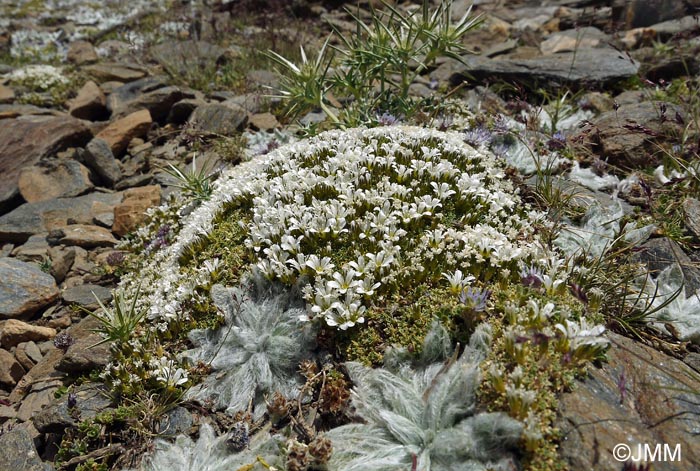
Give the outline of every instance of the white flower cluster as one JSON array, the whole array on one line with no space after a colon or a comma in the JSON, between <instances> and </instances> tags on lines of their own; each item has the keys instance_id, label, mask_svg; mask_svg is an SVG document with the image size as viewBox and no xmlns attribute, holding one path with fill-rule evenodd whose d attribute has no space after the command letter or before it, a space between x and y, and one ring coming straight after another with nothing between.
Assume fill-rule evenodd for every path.
<instances>
[{"instance_id":1,"label":"white flower cluster","mask_svg":"<svg viewBox=\"0 0 700 471\"><path fill-rule=\"evenodd\" d=\"M15 70L5 76L11 83L20 84L28 87L34 90L40 90L45 91L57 85L63 85L68 83L68 79L63 75L61 69L50 65L31 65Z\"/></svg>"},{"instance_id":2,"label":"white flower cluster","mask_svg":"<svg viewBox=\"0 0 700 471\"><path fill-rule=\"evenodd\" d=\"M452 270L464 270L478 274L482 267L499 267L528 255L529 251L520 239L531 234L531 229L512 184L506 179L501 165L490 155L479 153L464 144L458 134L449 134L418 128L384 127L369 130L333 131L309 142L307 149L275 161L268 170L269 178L265 191L253 199L253 218L248 225L249 237L246 244L261 258L257 266L265 276L292 283L304 275L312 280L305 294L313 316L322 316L328 325L345 329L361 322L370 297L382 293L387 285L423 278L440 278L440 271L431 274L431 267L445 266Z\"/></svg>"},{"instance_id":3,"label":"white flower cluster","mask_svg":"<svg viewBox=\"0 0 700 471\"><path fill-rule=\"evenodd\" d=\"M138 274L151 318L167 322L179 316L179 307L198 285L206 284L206 270L198 277L183 273L177 259L190 244L211 232L215 218L226 207L252 207L247 246L259 256L258 268L269 277L292 283L301 277L310 281L304 292L311 307L310 317L320 316L329 324L344 329L362 321L369 299L407 281L440 280L442 272L492 273L500 267L505 275L532 252L532 223L541 215L527 212L511 182L505 178L502 166L492 155L481 153L464 144L460 134L410 127L389 127L327 132L307 141L293 143L231 169L216 182L213 197L186 217L176 241L155 255L148 266Z\"/></svg>"}]
</instances>

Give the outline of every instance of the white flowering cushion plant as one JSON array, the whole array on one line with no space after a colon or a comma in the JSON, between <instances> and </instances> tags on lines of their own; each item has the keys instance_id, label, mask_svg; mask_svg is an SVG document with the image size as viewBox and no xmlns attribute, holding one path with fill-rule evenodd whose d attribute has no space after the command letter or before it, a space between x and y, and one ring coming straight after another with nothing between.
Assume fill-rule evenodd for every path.
<instances>
[{"instance_id":1,"label":"white flowering cushion plant","mask_svg":"<svg viewBox=\"0 0 700 471\"><path fill-rule=\"evenodd\" d=\"M372 301L421 283L445 283L460 271L472 275L470 282L486 282L499 273L507 278L531 252L532 225L540 215L526 209L504 172L504 165L490 154L478 152L464 143L459 133L447 133L409 126L327 132L309 140L283 147L231 170L216 183L213 196L187 217L176 241L157 254L139 276L153 279L144 286L150 317L167 329L167 324L188 315L181 308L182 302L193 296L199 286L208 286L215 264L185 271L179 262L195 242L214 230L216 216L232 208L242 208L247 237L245 244L257 259L256 265L265 276L287 283L306 280L305 296L310 306L305 319L321 318L327 325L345 329L364 321L366 312Z\"/></svg>"},{"instance_id":2,"label":"white flowering cushion plant","mask_svg":"<svg viewBox=\"0 0 700 471\"><path fill-rule=\"evenodd\" d=\"M144 262L121 282L126 297L137 298L135 308L147 312L142 338L122 344L105 374L114 390L129 395L124 385L135 379L164 388L192 388L184 397L237 417L248 412L255 423L266 420L265 410L274 409L275 425L295 424L287 463L303 463L314 433L305 417L287 418L290 408L274 408L288 401L301 416L313 403L326 385L342 397L342 385L353 381L358 395L353 403L365 424L348 424L353 414L334 416L328 435L336 448L338 469L361 469L366 464L404 468L415 456L422 469L466 469L499 464L502 448L488 446L492 453L480 449L479 439L497 443L500 429L486 435L478 428L498 418L510 445L523 438L531 454L550 460L553 446L552 411L555 395L570 383L576 370L606 349L603 330L581 291L570 291L574 267L538 239L537 228L547 225L543 213L531 210L507 174L506 163L487 151L477 150L465 143L465 134L402 126L330 131L307 140L291 143L221 173L207 199L175 210L167 206L154 211L154 221L138 235ZM483 348L481 356L464 356L447 369L439 363L455 341L465 344L482 321L492 326L495 340ZM396 355L383 358L387 347L411 358L428 346L434 350L416 370L396 370ZM243 279L259 284L260 279L282 291L243 302L230 295L249 292ZM456 433L476 446L457 456L433 438ZM377 456L347 447L353 443L368 447L380 431L387 448ZM369 403L376 393L388 396L413 385L376 411ZM441 341L425 341L435 318L443 325ZM445 420L428 418L433 403L450 412ZM163 356L163 344L174 341L185 354ZM410 437L393 420L415 422ZM309 373L309 366L324 358L322 368ZM552 375L553 380L540 387L536 379ZM404 415L406 405L416 406L415 414ZM342 443L346 431L352 435L352 443ZM385 370L371 370L384 361ZM537 361L543 354L552 361Z\"/></svg>"}]
</instances>

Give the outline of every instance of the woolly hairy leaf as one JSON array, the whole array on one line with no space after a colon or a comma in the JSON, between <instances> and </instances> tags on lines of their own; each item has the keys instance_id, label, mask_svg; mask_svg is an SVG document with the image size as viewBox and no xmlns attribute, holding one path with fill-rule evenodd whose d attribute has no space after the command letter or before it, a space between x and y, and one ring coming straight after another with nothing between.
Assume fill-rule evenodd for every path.
<instances>
[{"instance_id":1,"label":"woolly hairy leaf","mask_svg":"<svg viewBox=\"0 0 700 471\"><path fill-rule=\"evenodd\" d=\"M655 282L650 283L647 289L650 291L650 296L656 295L653 299L653 305L661 307L652 317L660 321L668 322L675 327L676 333L681 340L700 344L700 290L686 297L686 292L683 277L683 273L678 264L673 264L661 272Z\"/></svg>"},{"instance_id":2,"label":"woolly hairy leaf","mask_svg":"<svg viewBox=\"0 0 700 471\"><path fill-rule=\"evenodd\" d=\"M479 362L483 357L483 348L488 336L486 329L480 328L475 338L460 357L445 363L435 363L417 370L404 363L394 372L384 369L371 369L359 363L347 363L346 367L355 385L353 392L353 404L357 414L366 423L345 425L329 431L327 435L333 442L334 449L329 468L340 471L381 470L408 470L416 459L416 470L431 471L500 469L512 463L506 452L517 443L523 428L521 423L501 413L476 413L476 392L479 382ZM439 340L439 330L434 326L428 341Z\"/></svg>"},{"instance_id":3,"label":"woolly hairy leaf","mask_svg":"<svg viewBox=\"0 0 700 471\"><path fill-rule=\"evenodd\" d=\"M275 438L271 439L264 438L252 444L250 449L239 453L234 453L226 443L227 435L216 436L214 431L209 424L203 424L199 431L199 437L196 442L186 435L179 435L173 443L163 440L156 440L154 453L146 457L140 466L139 471L226 471L237 470L243 467L251 471L266 469L256 460L259 455L266 463L278 465L279 444Z\"/></svg>"},{"instance_id":4,"label":"woolly hairy leaf","mask_svg":"<svg viewBox=\"0 0 700 471\"><path fill-rule=\"evenodd\" d=\"M288 397L298 393L299 382L296 372L299 362L310 355L313 337L311 324L301 324L298 319L305 312L301 308L294 306L288 288L285 293L267 293L256 298L243 300L244 292L238 288L230 289L217 285L212 288L212 299L225 315L225 326L217 330L193 330L188 337L197 348L186 352L182 355L192 362L201 361L211 364L213 371L203 384L189 391L189 397L200 401L213 400L217 407L233 413L239 410L247 410L251 402L254 407L254 417L260 417L264 411L264 395L279 392Z\"/></svg>"}]
</instances>

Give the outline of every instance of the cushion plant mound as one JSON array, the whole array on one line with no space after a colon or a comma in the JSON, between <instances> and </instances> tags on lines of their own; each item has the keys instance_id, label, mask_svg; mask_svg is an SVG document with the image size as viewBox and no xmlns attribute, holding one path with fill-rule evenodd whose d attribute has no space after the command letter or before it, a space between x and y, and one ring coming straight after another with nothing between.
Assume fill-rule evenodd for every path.
<instances>
[{"instance_id":1,"label":"cushion plant mound","mask_svg":"<svg viewBox=\"0 0 700 471\"><path fill-rule=\"evenodd\" d=\"M521 202L512 183L505 177L504 164L491 154L479 152L464 143L461 135L414 127L389 127L328 132L284 147L227 171L215 184L214 196L184 218L177 240L154 255L147 266L137 274L147 296L142 300L149 309L150 317L166 330L169 323L189 316L181 306L222 271L246 267L223 267L215 260L188 266L212 232L234 212L245 231L245 244L262 275L290 284L301 282L309 308L303 319L321 318L327 325L345 329L363 321L368 305L421 283L449 285L456 291L491 280L496 275L511 277L523 260L533 256L532 223L539 218Z\"/></svg>"}]
</instances>

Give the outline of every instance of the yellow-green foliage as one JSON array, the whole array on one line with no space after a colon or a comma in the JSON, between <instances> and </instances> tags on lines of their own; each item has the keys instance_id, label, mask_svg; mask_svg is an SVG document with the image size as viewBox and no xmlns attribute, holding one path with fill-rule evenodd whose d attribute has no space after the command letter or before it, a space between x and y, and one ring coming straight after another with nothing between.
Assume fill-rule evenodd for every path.
<instances>
[{"instance_id":1,"label":"yellow-green foliage","mask_svg":"<svg viewBox=\"0 0 700 471\"><path fill-rule=\"evenodd\" d=\"M553 336L549 333L549 340L536 336L544 333L535 329L518 339L518 352L514 353L513 339L506 334L506 327L513 327L514 318L505 312L513 309L513 303L523 308L528 300L534 298L540 302L553 301L559 306L569 310L569 316L575 318L583 315L584 305L566 290L562 290L552 296L545 297L538 291L514 284L500 284L494 288L493 300L495 305L491 316L488 320L493 329L493 342L487 358L481 365L483 377L480 392L480 400L492 411L506 411L510 416L525 422L526 430L522 442L526 453L524 469L528 471L556 471L568 469L566 465L557 454L559 432L554 426L557 414L558 396L572 387L576 377L584 374L589 358L580 358L558 348ZM512 388L514 371L518 376L516 387L534 393L534 398L530 404L518 400L517 396L507 393L506 388ZM550 321L557 321L556 313Z\"/></svg>"}]
</instances>

